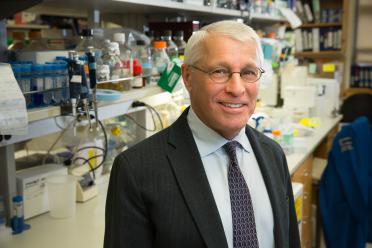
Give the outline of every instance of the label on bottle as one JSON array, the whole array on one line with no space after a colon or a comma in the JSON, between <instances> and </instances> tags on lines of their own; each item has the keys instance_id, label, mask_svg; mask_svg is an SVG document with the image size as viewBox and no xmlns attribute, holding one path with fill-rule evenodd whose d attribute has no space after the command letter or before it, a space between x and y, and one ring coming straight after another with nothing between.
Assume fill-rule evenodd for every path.
<instances>
[{"instance_id":1,"label":"label on bottle","mask_svg":"<svg viewBox=\"0 0 372 248\"><path fill-rule=\"evenodd\" d=\"M138 78L134 78L131 84L133 88L141 88L145 85L143 85L143 81L142 77L136 77Z\"/></svg>"},{"instance_id":2,"label":"label on bottle","mask_svg":"<svg viewBox=\"0 0 372 248\"><path fill-rule=\"evenodd\" d=\"M177 64L174 62L170 62L167 67L162 74L160 79L158 82L158 86L171 93L178 82L181 76L181 67Z\"/></svg>"},{"instance_id":3,"label":"label on bottle","mask_svg":"<svg viewBox=\"0 0 372 248\"><path fill-rule=\"evenodd\" d=\"M82 83L82 76L80 75L73 75L70 81L72 83Z\"/></svg>"},{"instance_id":4,"label":"label on bottle","mask_svg":"<svg viewBox=\"0 0 372 248\"><path fill-rule=\"evenodd\" d=\"M23 217L23 206L22 202L18 203L12 203L14 204L13 207L13 216L19 217Z\"/></svg>"}]
</instances>

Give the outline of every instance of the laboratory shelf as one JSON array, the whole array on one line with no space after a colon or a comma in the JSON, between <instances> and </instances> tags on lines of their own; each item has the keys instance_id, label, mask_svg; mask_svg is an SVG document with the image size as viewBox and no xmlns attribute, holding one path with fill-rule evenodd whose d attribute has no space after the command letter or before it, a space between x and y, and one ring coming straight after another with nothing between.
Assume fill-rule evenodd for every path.
<instances>
[{"instance_id":1,"label":"laboratory shelf","mask_svg":"<svg viewBox=\"0 0 372 248\"><path fill-rule=\"evenodd\" d=\"M47 25L30 24L8 24L6 25L7 29L48 29L51 28Z\"/></svg>"},{"instance_id":2,"label":"laboratory shelf","mask_svg":"<svg viewBox=\"0 0 372 248\"><path fill-rule=\"evenodd\" d=\"M0 142L0 147L12 144L34 138L39 137L60 131L61 131L61 126L66 127L72 120L72 116L61 116L61 112L60 107L56 106L57 107L48 107L29 110L28 115L29 120L28 131L27 135L12 136L10 140ZM122 96L119 100L107 102L98 102L98 115L100 120L106 119L132 112L139 111L135 108L131 108L131 105L134 100L140 100L148 98L158 95L159 98L166 99L169 93L165 92L159 87L156 85L149 86L139 89L133 89L129 91L122 92Z\"/></svg>"},{"instance_id":3,"label":"laboratory shelf","mask_svg":"<svg viewBox=\"0 0 372 248\"><path fill-rule=\"evenodd\" d=\"M334 27L342 27L342 23L305 23L300 26L300 28L317 28Z\"/></svg>"},{"instance_id":4,"label":"laboratory shelf","mask_svg":"<svg viewBox=\"0 0 372 248\"><path fill-rule=\"evenodd\" d=\"M295 57L300 58L307 58L318 59L323 58L336 59L343 58L344 55L342 51L323 51L317 52L308 51L304 52L299 52L295 53Z\"/></svg>"},{"instance_id":5,"label":"laboratory shelf","mask_svg":"<svg viewBox=\"0 0 372 248\"><path fill-rule=\"evenodd\" d=\"M141 75L137 76L134 76L122 78L106 80L97 82L97 84L110 83L116 83L126 81L133 80L137 78L143 78L150 77L153 75Z\"/></svg>"},{"instance_id":6,"label":"laboratory shelf","mask_svg":"<svg viewBox=\"0 0 372 248\"><path fill-rule=\"evenodd\" d=\"M185 3L162 0L155 0L151 1L145 0L95 0L93 5L103 13L140 14L150 14L157 15L155 14L170 15L180 15L209 18L218 17L233 18L248 17L248 11L243 11L220 8L216 7ZM71 0L60 1L54 0L44 0L43 5L47 7L50 6L64 8L73 8L84 9L84 6L92 6L92 0L79 0L81 1ZM265 14L252 13L251 17L253 20L272 21L276 22L285 21L284 16L276 16Z\"/></svg>"},{"instance_id":7,"label":"laboratory shelf","mask_svg":"<svg viewBox=\"0 0 372 248\"><path fill-rule=\"evenodd\" d=\"M28 111L28 121L31 122L37 121L39 120L51 118L59 116L61 113L60 107L58 106L54 106L52 107L48 107L32 109Z\"/></svg>"}]
</instances>

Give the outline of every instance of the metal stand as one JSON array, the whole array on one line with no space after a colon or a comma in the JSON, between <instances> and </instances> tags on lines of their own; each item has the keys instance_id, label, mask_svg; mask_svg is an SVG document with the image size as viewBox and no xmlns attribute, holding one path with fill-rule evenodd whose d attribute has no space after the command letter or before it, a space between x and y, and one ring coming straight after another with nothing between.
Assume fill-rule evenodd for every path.
<instances>
[{"instance_id":1,"label":"metal stand","mask_svg":"<svg viewBox=\"0 0 372 248\"><path fill-rule=\"evenodd\" d=\"M12 197L17 194L16 185L16 181L15 176L16 170L14 152L14 145L9 145L0 147L0 194L4 196L5 204L5 209L8 222L11 217L12 213L11 208Z\"/></svg>"}]
</instances>

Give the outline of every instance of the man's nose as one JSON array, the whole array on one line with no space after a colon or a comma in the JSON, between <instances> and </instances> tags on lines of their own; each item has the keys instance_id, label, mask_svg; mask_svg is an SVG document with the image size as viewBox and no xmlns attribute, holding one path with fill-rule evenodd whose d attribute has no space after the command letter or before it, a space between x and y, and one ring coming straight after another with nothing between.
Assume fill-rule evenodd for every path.
<instances>
[{"instance_id":1,"label":"man's nose","mask_svg":"<svg viewBox=\"0 0 372 248\"><path fill-rule=\"evenodd\" d=\"M226 90L227 92L232 94L238 96L244 93L245 88L244 86L244 82L241 77L240 74L240 72L233 72L228 82L227 81Z\"/></svg>"}]
</instances>

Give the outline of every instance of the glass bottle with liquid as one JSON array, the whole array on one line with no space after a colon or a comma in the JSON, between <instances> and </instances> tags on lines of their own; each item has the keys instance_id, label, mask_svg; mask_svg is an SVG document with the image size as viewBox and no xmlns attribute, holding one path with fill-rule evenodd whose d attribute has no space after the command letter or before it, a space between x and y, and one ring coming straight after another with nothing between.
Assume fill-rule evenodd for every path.
<instances>
[{"instance_id":1,"label":"glass bottle with liquid","mask_svg":"<svg viewBox=\"0 0 372 248\"><path fill-rule=\"evenodd\" d=\"M171 60L176 59L178 59L178 54L179 56L178 49L177 45L173 42L172 37L172 31L170 30L164 30L161 37L161 40L165 41L167 44L166 51L168 55Z\"/></svg>"},{"instance_id":2,"label":"glass bottle with liquid","mask_svg":"<svg viewBox=\"0 0 372 248\"><path fill-rule=\"evenodd\" d=\"M151 76L152 70L152 64L151 51L150 47L146 45L145 41L141 40L137 40L137 47L135 53L135 60L136 58L139 62L142 68L142 74L144 77L145 84L148 84L150 79L148 78Z\"/></svg>"},{"instance_id":3,"label":"glass bottle with liquid","mask_svg":"<svg viewBox=\"0 0 372 248\"><path fill-rule=\"evenodd\" d=\"M152 74L155 75L161 75L165 69L166 69L168 64L170 61L170 59L166 51L167 45L168 44L164 41L155 41L154 44L154 48L152 56L152 61L153 65Z\"/></svg>"},{"instance_id":4,"label":"glass bottle with liquid","mask_svg":"<svg viewBox=\"0 0 372 248\"><path fill-rule=\"evenodd\" d=\"M186 42L184 40L184 31L182 30L180 30L176 32L174 38L174 42L177 46L178 50L178 53L180 57L183 57L185 48L186 46Z\"/></svg>"}]
</instances>

